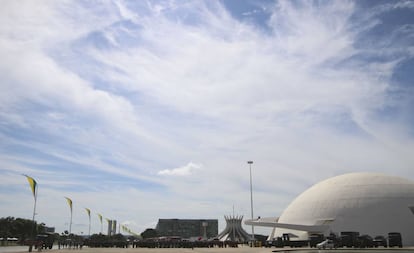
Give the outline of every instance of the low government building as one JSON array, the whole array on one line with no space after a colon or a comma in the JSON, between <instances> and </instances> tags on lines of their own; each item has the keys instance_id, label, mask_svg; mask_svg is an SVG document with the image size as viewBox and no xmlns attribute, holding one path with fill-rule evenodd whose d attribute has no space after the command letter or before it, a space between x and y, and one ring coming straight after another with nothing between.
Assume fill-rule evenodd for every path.
<instances>
[{"instance_id":1,"label":"low government building","mask_svg":"<svg viewBox=\"0 0 414 253\"><path fill-rule=\"evenodd\" d=\"M157 230L158 236L177 236L183 238L204 238L204 239L217 237L218 233L218 219L159 219L155 229Z\"/></svg>"}]
</instances>

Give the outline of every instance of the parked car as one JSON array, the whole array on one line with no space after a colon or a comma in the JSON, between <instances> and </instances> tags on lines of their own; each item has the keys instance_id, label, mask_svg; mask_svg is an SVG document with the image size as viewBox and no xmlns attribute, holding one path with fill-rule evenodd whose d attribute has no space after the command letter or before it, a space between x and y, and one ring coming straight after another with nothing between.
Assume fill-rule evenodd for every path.
<instances>
[{"instance_id":1,"label":"parked car","mask_svg":"<svg viewBox=\"0 0 414 253\"><path fill-rule=\"evenodd\" d=\"M370 248L374 247L373 240L371 236L367 235L360 235L362 236L358 236L357 241L357 247L362 248Z\"/></svg>"},{"instance_id":2,"label":"parked car","mask_svg":"<svg viewBox=\"0 0 414 253\"><path fill-rule=\"evenodd\" d=\"M316 248L316 246L319 242L320 243L325 240L325 238L323 234L312 234L311 236L310 234L309 241L309 246L312 248Z\"/></svg>"},{"instance_id":3,"label":"parked car","mask_svg":"<svg viewBox=\"0 0 414 253\"><path fill-rule=\"evenodd\" d=\"M357 241L359 236L359 232L349 231L344 231L346 232L341 232L340 239L340 243L339 247L345 247L350 248L357 247Z\"/></svg>"},{"instance_id":4,"label":"parked car","mask_svg":"<svg viewBox=\"0 0 414 253\"><path fill-rule=\"evenodd\" d=\"M373 240L373 244L376 248L380 246L382 246L386 248L388 246L386 238L383 236L376 236Z\"/></svg>"},{"instance_id":5,"label":"parked car","mask_svg":"<svg viewBox=\"0 0 414 253\"><path fill-rule=\"evenodd\" d=\"M54 237L53 234L38 234L36 238L36 243L35 248L48 249L52 249L54 241Z\"/></svg>"},{"instance_id":6,"label":"parked car","mask_svg":"<svg viewBox=\"0 0 414 253\"><path fill-rule=\"evenodd\" d=\"M396 232L392 232L388 233L388 246L391 247L397 246L401 248L402 248L402 238L400 233Z\"/></svg>"},{"instance_id":7,"label":"parked car","mask_svg":"<svg viewBox=\"0 0 414 253\"><path fill-rule=\"evenodd\" d=\"M266 247L270 247L274 246L273 243L273 241L271 240L266 240L265 244L263 245Z\"/></svg>"},{"instance_id":8,"label":"parked car","mask_svg":"<svg viewBox=\"0 0 414 253\"><path fill-rule=\"evenodd\" d=\"M334 242L332 241L333 240L327 239L322 242L319 243L315 246L319 249L331 249L335 248Z\"/></svg>"}]
</instances>

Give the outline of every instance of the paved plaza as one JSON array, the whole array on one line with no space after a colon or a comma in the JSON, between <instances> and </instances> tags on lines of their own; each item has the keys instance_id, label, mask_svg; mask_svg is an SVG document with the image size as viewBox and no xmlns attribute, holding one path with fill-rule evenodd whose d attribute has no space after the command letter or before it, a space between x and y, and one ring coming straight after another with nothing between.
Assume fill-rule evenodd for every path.
<instances>
[{"instance_id":1,"label":"paved plaza","mask_svg":"<svg viewBox=\"0 0 414 253\"><path fill-rule=\"evenodd\" d=\"M307 253L329 253L333 252L338 253L377 253L394 252L403 253L407 252L414 253L414 247L400 249L398 248L389 249L362 249L358 250L350 249L325 250L309 249L296 249L286 248L282 249L270 248L251 248L247 246L242 246L238 248L193 248L195 249L187 248L129 248L125 249L119 248L89 248L85 247L81 250L65 249L61 250L55 249L42 251L42 252L59 253L261 253L284 252ZM16 246L18 247L0 247L0 253L20 253L27 252L27 247ZM33 251L33 253L37 253L37 251Z\"/></svg>"}]
</instances>

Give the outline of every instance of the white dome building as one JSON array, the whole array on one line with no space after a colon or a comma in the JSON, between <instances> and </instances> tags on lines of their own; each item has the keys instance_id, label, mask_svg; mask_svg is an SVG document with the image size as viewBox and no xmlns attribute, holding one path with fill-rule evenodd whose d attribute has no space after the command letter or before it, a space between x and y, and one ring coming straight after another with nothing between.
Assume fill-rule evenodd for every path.
<instances>
[{"instance_id":1,"label":"white dome building","mask_svg":"<svg viewBox=\"0 0 414 253\"><path fill-rule=\"evenodd\" d=\"M373 237L379 235L387 236L388 232L401 232L404 246L414 245L414 182L403 178L375 173L352 173L331 178L316 184L298 196L285 210L279 218L263 218L259 220L245 221L248 225L276 227L270 236L274 238L289 232L293 240L306 240L311 233L323 233L327 235L332 232L338 234L342 231L355 231L361 234L367 234Z\"/></svg>"}]
</instances>

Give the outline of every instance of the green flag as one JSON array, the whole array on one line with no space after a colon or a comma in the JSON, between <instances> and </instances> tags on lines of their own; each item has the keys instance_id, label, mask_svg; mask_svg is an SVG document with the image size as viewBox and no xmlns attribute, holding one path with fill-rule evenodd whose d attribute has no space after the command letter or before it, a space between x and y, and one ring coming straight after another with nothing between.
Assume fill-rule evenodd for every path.
<instances>
[{"instance_id":1,"label":"green flag","mask_svg":"<svg viewBox=\"0 0 414 253\"><path fill-rule=\"evenodd\" d=\"M67 201L70 208L72 214L72 200L70 198L66 197L65 197Z\"/></svg>"},{"instance_id":2,"label":"green flag","mask_svg":"<svg viewBox=\"0 0 414 253\"><path fill-rule=\"evenodd\" d=\"M26 176L27 179L31 188L32 192L34 197L36 198L36 195L37 183L33 178L27 175L23 175Z\"/></svg>"}]
</instances>

